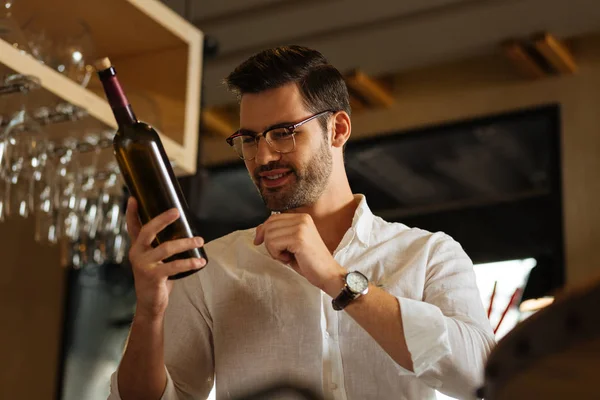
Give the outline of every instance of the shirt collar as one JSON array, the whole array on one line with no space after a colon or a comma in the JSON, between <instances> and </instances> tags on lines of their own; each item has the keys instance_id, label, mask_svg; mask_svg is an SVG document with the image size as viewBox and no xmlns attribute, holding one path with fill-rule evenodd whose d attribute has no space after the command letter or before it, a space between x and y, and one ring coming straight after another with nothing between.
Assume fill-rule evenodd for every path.
<instances>
[{"instance_id":1,"label":"shirt collar","mask_svg":"<svg viewBox=\"0 0 600 400\"><path fill-rule=\"evenodd\" d=\"M352 226L360 242L365 246L369 245L374 216L367 204L366 197L362 194L355 194L354 197L358 204L357 208L353 217Z\"/></svg>"}]
</instances>

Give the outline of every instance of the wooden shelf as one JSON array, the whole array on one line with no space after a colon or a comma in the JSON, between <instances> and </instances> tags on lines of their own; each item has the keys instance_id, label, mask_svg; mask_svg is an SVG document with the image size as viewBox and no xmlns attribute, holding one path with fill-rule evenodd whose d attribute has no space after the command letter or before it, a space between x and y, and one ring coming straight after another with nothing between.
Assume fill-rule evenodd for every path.
<instances>
[{"instance_id":1,"label":"wooden shelf","mask_svg":"<svg viewBox=\"0 0 600 400\"><path fill-rule=\"evenodd\" d=\"M48 36L60 32L66 20L82 20L88 25L94 45L93 58L110 57L117 70L121 81L139 118L150 123L156 123L169 158L174 162L176 173L180 176L194 174L196 169L197 149L200 110L201 64L203 36L201 32L163 4L155 0L104 0L96 2L73 0L20 0L15 3L14 16L22 26L32 18L41 18ZM27 55L22 54L7 43L0 40L0 64L13 71L38 77L44 90L88 111L89 115L107 128L116 129L116 123L95 74L86 89Z\"/></svg>"}]
</instances>

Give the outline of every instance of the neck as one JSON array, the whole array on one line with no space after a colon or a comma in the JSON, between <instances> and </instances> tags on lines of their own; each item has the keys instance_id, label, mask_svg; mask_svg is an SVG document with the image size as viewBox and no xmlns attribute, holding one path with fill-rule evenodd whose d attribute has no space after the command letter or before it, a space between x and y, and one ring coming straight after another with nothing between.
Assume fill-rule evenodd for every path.
<instances>
[{"instance_id":1,"label":"neck","mask_svg":"<svg viewBox=\"0 0 600 400\"><path fill-rule=\"evenodd\" d=\"M348 182L347 178L341 179L336 179L332 175L330 183L317 202L309 206L299 208L292 211L298 213L305 213L311 216L320 235L329 250L333 253L350 227L358 204L355 199Z\"/></svg>"}]
</instances>

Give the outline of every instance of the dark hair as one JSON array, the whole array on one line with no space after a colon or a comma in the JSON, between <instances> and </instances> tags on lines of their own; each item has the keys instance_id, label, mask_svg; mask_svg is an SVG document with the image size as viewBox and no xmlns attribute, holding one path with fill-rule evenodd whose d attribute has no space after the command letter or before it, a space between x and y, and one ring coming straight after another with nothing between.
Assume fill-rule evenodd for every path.
<instances>
[{"instance_id":1,"label":"dark hair","mask_svg":"<svg viewBox=\"0 0 600 400\"><path fill-rule=\"evenodd\" d=\"M225 80L229 90L235 93L240 97L247 93L259 93L270 89L274 89L290 83L295 82L298 86L305 105L308 110L315 113L327 110L344 111L350 115L351 111L347 86L340 72L318 51L297 45L290 45L269 49L254 55L238 66ZM321 125L325 132L327 127L327 118L320 118Z\"/></svg>"}]
</instances>

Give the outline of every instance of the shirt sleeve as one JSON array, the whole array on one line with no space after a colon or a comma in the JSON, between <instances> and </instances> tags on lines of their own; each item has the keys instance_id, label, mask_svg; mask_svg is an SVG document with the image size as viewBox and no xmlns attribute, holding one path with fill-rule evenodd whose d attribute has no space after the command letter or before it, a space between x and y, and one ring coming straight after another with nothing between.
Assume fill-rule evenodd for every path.
<instances>
[{"instance_id":1,"label":"shirt sleeve","mask_svg":"<svg viewBox=\"0 0 600 400\"><path fill-rule=\"evenodd\" d=\"M428 385L447 395L462 399L474 398L477 387L482 383L485 364L488 355L495 344L493 332L483 306L475 278L472 262L459 244L446 234L432 246L426 273L423 301L405 298L398 298L407 346L412 358L415 375Z\"/></svg>"},{"instance_id":2,"label":"shirt sleeve","mask_svg":"<svg viewBox=\"0 0 600 400\"><path fill-rule=\"evenodd\" d=\"M171 377L167 369L165 367L167 378L167 383L164 391L160 400L178 400L179 398ZM121 400L121 398L118 389L118 369L111 375L110 382L110 391L109 396L107 400Z\"/></svg>"},{"instance_id":3,"label":"shirt sleeve","mask_svg":"<svg viewBox=\"0 0 600 400\"><path fill-rule=\"evenodd\" d=\"M175 281L165 316L164 331L164 354L167 384L160 400L186 400L207 398L214 384L214 361L212 343L212 322L204 301L204 297L200 280L200 272L184 279ZM109 400L121 400L118 389L117 371L111 375Z\"/></svg>"}]
</instances>

